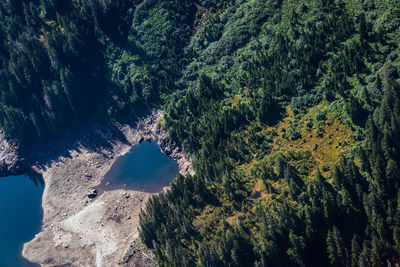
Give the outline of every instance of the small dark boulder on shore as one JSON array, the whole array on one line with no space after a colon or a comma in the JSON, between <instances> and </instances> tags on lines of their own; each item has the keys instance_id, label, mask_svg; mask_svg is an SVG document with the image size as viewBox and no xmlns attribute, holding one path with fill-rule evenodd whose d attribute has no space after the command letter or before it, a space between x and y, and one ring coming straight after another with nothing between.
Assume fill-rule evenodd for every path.
<instances>
[{"instance_id":1,"label":"small dark boulder on shore","mask_svg":"<svg viewBox=\"0 0 400 267\"><path fill-rule=\"evenodd\" d=\"M97 197L97 190L96 189L92 189L87 196L88 196L88 198L92 199L96 197Z\"/></svg>"}]
</instances>

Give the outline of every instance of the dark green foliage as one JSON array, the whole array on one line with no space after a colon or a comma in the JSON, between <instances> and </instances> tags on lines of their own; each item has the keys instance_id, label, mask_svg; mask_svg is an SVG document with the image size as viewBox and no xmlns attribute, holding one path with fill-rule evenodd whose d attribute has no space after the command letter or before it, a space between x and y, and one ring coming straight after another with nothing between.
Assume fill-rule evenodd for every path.
<instances>
[{"instance_id":1,"label":"dark green foliage","mask_svg":"<svg viewBox=\"0 0 400 267\"><path fill-rule=\"evenodd\" d=\"M3 129L8 136L26 140L34 136L48 135L63 124L82 119L97 112L106 88L104 87L105 63L100 50L102 46L98 37L98 25L97 16L93 16L94 10L101 9L93 1L87 1L79 6L71 2L61 4L51 1L23 1L2 1L0 10L3 24L1 28L3 40L0 58L3 66L0 79L2 90L0 120ZM22 127L12 127L13 120L20 121Z\"/></svg>"},{"instance_id":2,"label":"dark green foliage","mask_svg":"<svg viewBox=\"0 0 400 267\"><path fill-rule=\"evenodd\" d=\"M220 211L222 218L213 218L219 228L211 230L195 224L195 232L175 249L185 250L184 256L166 260L161 257L168 249L155 250L162 264L186 266L194 262L200 266L225 266L243 264L247 266L382 266L399 262L399 193L400 132L399 124L400 60L396 52L399 42L399 9L390 4L363 4L347 1L278 2L280 1L256 1L250 3L240 0L211 19L191 40L187 53L194 59L186 68L181 79L177 84L182 91L176 94L167 109L166 126L171 135L195 156L196 176L206 182L205 187L221 203L216 203L204 198L202 204ZM281 106L290 103L295 115L321 101L344 101L345 113L352 127L357 127L359 139L368 136L359 149L360 167L355 163L354 154L344 155L336 168L329 174L324 176L317 170L314 178L309 178L312 171L306 162L312 155L284 155L271 162L262 158L269 153L269 145L274 135L259 134L260 129L280 121ZM269 195L280 198L267 207L257 206L255 211L250 208L251 180L261 178ZM324 134L322 126L329 121L325 111L316 113L313 121L302 122L310 132L313 126L321 138ZM298 122L291 122L285 138L295 140L301 137ZM203 208L195 208L187 213L193 206L183 204L174 210L183 210L182 216L197 217ZM238 165L256 160L261 162L249 173L238 171ZM155 243L160 247L176 239L174 235L170 236L155 234ZM235 227L225 222L224 216L231 217L235 212L242 212ZM154 233L163 228L154 223L152 232L142 229L142 235ZM143 212L142 222L152 217L151 213ZM173 226L182 228L179 232L186 233L186 223ZM157 216L167 217L170 211L161 210ZM285 184L285 189L273 185L277 182ZM240 16L242 10L247 10L246 15Z\"/></svg>"},{"instance_id":3,"label":"dark green foliage","mask_svg":"<svg viewBox=\"0 0 400 267\"><path fill-rule=\"evenodd\" d=\"M393 266L400 261L400 60L399 56L400 32L400 4L398 0L372 1L330 0L300 1L261 0L247 1L132 0L94 1L6 0L0 2L0 126L7 136L25 142L57 134L67 125L91 119L115 118L162 105L165 109L165 126L170 136L193 155L196 173L192 176L179 176L172 182L170 190L150 199L140 217L141 239L154 252L161 266ZM318 149L318 143L309 149L281 154L273 150L283 139L293 141L315 134L319 139L329 136L324 127L330 123L329 114L338 117L354 130L359 147L345 152L337 166L330 172L324 161L320 166L323 175L318 171L313 155ZM272 128L280 122L288 104L293 112L294 118L280 140ZM322 101L337 110L319 111L304 121L300 115ZM266 202L257 202L260 192L254 194L254 183L261 185L257 189L268 195ZM208 19L200 22L195 19L199 13Z\"/></svg>"},{"instance_id":4,"label":"dark green foliage","mask_svg":"<svg viewBox=\"0 0 400 267\"><path fill-rule=\"evenodd\" d=\"M191 35L195 7L192 1L186 1L170 0L160 1L144 0L136 9L133 16L133 22L126 42L123 47L117 49L120 53L113 58L111 76L111 81L114 85L109 92L108 114L115 115L122 111L129 112L160 102L160 98L165 93L171 92L185 62L183 55L184 48L187 44Z\"/></svg>"},{"instance_id":5,"label":"dark green foliage","mask_svg":"<svg viewBox=\"0 0 400 267\"><path fill-rule=\"evenodd\" d=\"M101 2L92 0L82 1L22 1L8 0L0 2L0 14L2 18L0 29L0 57L2 69L0 73L0 85L2 89L0 99L0 126L8 137L17 139L23 142L32 140L38 136L47 137L58 133L65 125L93 118L100 119L108 115L116 116L124 112L132 113L159 103L162 95L172 90L184 62L183 51L190 37L195 9L193 1L134 1L122 0Z\"/></svg>"}]
</instances>

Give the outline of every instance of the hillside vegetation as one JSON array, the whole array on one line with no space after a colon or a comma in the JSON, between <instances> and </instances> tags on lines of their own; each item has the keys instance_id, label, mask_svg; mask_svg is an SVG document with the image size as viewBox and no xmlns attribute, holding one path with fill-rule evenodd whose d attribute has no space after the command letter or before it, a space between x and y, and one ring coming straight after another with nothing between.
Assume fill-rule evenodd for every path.
<instances>
[{"instance_id":1,"label":"hillside vegetation","mask_svg":"<svg viewBox=\"0 0 400 267\"><path fill-rule=\"evenodd\" d=\"M0 58L2 66L0 73L0 126L8 137L27 143L39 137L56 136L67 125L81 123L88 120L117 120L149 108L162 107L166 113L162 123L170 136L194 156L195 172L193 176L177 175L168 191L152 197L140 217L142 242L154 252L160 266L398 266L400 258L400 0L235 0L225 1L203 0L120 0L106 1L83 0L71 1L55 0L27 1L7 0L0 2Z\"/></svg>"},{"instance_id":2,"label":"hillside vegetation","mask_svg":"<svg viewBox=\"0 0 400 267\"><path fill-rule=\"evenodd\" d=\"M0 81L1 92L0 99L0 124L7 136L25 142L31 141L38 137L54 136L70 125L93 119L114 118L120 114L133 113L160 103L163 95L171 91L183 65L183 48L188 44L194 19L195 7L193 1L148 1L132 0L100 1L90 0L84 1L44 0L8 0L0 2L0 58L1 62Z\"/></svg>"},{"instance_id":3,"label":"hillside vegetation","mask_svg":"<svg viewBox=\"0 0 400 267\"><path fill-rule=\"evenodd\" d=\"M196 175L192 176L179 176L172 184L169 192L153 197L141 217L142 241L154 251L162 266L394 266L400 262L399 130L400 56L399 46L400 2L390 1L255 1L237 1L215 13L210 19L191 39L185 52L193 59L184 68L176 90L166 108L165 125L171 137L177 140L195 156Z\"/></svg>"}]
</instances>

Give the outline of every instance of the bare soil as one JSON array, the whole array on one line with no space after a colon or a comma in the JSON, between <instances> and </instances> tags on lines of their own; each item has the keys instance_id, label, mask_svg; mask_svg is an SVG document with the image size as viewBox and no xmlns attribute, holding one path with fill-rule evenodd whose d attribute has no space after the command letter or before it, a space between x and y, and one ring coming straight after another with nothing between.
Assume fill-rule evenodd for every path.
<instances>
[{"instance_id":1,"label":"bare soil","mask_svg":"<svg viewBox=\"0 0 400 267\"><path fill-rule=\"evenodd\" d=\"M72 147L66 151L59 147L59 142L53 146L56 151L50 159L43 163L39 160L34 167L35 171L42 172L45 186L42 202L43 212L43 222L41 232L32 240L24 245L23 256L29 260L44 266L156 266L154 256L141 245L139 239L139 214L151 194L144 192L121 189L105 192L92 199L87 196L95 186L100 184L103 178L116 159L127 152L142 140L151 139L157 141L163 152L177 161L181 173L193 173L191 157L171 140L159 124L159 120L162 116L161 111L154 111L150 114L137 120L133 123L120 124L114 123L112 127L94 128L74 139ZM46 157L38 151L38 159ZM46 147L45 152L52 149Z\"/></svg>"}]
</instances>

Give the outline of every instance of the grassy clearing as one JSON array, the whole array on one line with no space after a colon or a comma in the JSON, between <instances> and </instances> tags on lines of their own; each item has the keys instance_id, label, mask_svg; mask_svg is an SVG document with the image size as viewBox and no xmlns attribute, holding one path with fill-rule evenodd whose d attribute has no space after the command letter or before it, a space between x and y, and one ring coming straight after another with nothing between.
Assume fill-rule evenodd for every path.
<instances>
[{"instance_id":1,"label":"grassy clearing","mask_svg":"<svg viewBox=\"0 0 400 267\"><path fill-rule=\"evenodd\" d=\"M328 174L339 161L341 156L351 149L351 147L355 145L355 141L352 136L353 131L346 125L342 123L329 111L326 102L322 103L308 110L309 111L301 116L295 116L288 106L286 110L287 115L274 129L277 134L271 145L271 154L277 153L281 153L285 154L291 151L309 151L317 163L313 173L319 169L323 175ZM296 128L300 135L300 137L290 141L290 128Z\"/></svg>"},{"instance_id":2,"label":"grassy clearing","mask_svg":"<svg viewBox=\"0 0 400 267\"><path fill-rule=\"evenodd\" d=\"M248 177L244 182L248 191L247 201L240 211L235 209L226 197L220 196L221 206L209 206L199 211L192 224L197 231L208 240L217 232L222 231L224 223L234 227L238 221L252 221L251 232L256 238L259 223L250 219L257 213L257 207L263 206L267 208L272 207L277 203L287 202L291 207L297 207L298 203L290 197L290 188L288 182L284 179L280 178L274 181L259 176L257 170L264 165L271 166L275 175L279 173L277 163L279 158L284 158L289 164L295 168L302 180L306 183L313 178L318 170L329 180L331 172L342 156L347 153L358 144L353 137L353 132L349 125L343 123L339 116L330 110L327 102L321 102L320 104L309 109L303 113L295 115L290 107L286 107L286 113L283 119L275 126L261 126L257 123L253 123L240 132L235 134L243 138L244 143L251 147L252 159L238 166L235 171L243 173L242 177ZM263 140L270 140L269 151L261 159L255 152L258 145L253 142L258 139ZM244 100L237 94L230 100L233 105ZM217 189L223 191L223 187ZM246 219L242 220L244 215Z\"/></svg>"}]
</instances>

